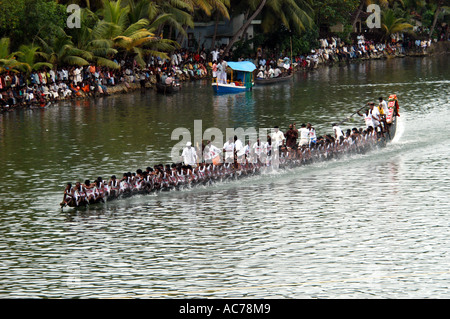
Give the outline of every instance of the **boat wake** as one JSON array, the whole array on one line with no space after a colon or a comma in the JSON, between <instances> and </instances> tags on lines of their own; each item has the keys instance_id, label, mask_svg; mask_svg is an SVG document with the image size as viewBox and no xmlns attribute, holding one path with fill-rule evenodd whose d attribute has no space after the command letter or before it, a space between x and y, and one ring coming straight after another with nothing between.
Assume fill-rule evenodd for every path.
<instances>
[{"instance_id":1,"label":"boat wake","mask_svg":"<svg viewBox=\"0 0 450 319\"><path fill-rule=\"evenodd\" d=\"M403 116L401 117L397 117L397 130L395 135L391 142L393 144L398 144L405 130L405 117Z\"/></svg>"}]
</instances>

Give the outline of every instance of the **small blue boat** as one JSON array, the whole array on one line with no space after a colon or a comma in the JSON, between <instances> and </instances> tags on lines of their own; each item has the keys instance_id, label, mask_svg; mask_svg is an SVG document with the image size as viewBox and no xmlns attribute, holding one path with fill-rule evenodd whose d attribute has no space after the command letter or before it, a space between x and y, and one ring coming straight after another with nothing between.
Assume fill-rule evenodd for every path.
<instances>
[{"instance_id":1,"label":"small blue boat","mask_svg":"<svg viewBox=\"0 0 450 319\"><path fill-rule=\"evenodd\" d=\"M218 78L212 84L213 89L216 94L238 93L242 92L249 91L253 88L254 84L254 80L253 71L257 68L252 62L246 61L241 62L227 62L228 68L231 69L231 79L227 80L227 83L220 83Z\"/></svg>"}]
</instances>

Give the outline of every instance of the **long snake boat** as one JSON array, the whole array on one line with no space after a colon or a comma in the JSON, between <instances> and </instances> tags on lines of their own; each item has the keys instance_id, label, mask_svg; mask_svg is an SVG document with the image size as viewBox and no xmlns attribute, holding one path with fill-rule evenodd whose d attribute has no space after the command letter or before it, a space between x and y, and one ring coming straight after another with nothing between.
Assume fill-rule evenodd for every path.
<instances>
[{"instance_id":1,"label":"long snake boat","mask_svg":"<svg viewBox=\"0 0 450 319\"><path fill-rule=\"evenodd\" d=\"M369 128L365 130L357 129L347 130L347 136L337 140L328 134L318 138L316 143L309 145L303 145L290 148L283 145L279 146L279 152L273 152L273 149L263 156L255 156L251 154L242 162L238 163L235 156L235 162L218 162L214 160L210 163L200 163L195 167L180 164L162 165L155 165L154 168L149 167L143 172L140 168L134 173L128 172L123 174L120 180L114 174L108 182L99 177L91 183L88 179L83 185L79 181L73 186L69 182L65 188L63 201L60 207L83 207L108 201L132 196L138 194L147 194L162 191L178 190L193 187L197 185L206 185L227 180L234 180L257 175L273 168L286 169L338 158L348 154L363 154L372 150L384 147L395 138L397 127L397 121L399 105L396 95L390 95L388 102L388 112L385 119L385 130Z\"/></svg>"}]
</instances>

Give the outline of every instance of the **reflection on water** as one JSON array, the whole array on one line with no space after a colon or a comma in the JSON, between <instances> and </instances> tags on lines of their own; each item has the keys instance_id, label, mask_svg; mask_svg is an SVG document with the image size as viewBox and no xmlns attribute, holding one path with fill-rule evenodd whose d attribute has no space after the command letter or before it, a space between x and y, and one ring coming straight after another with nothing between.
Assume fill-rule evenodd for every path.
<instances>
[{"instance_id":1,"label":"reflection on water","mask_svg":"<svg viewBox=\"0 0 450 319\"><path fill-rule=\"evenodd\" d=\"M7 297L202 297L361 298L448 297L449 264L448 213L450 120L448 116L449 94L448 57L375 61L296 74L292 82L254 89L243 94L214 96L207 81L183 84L182 92L168 97L153 92L129 94L88 101L65 102L45 110L13 112L0 115L0 258L0 293ZM177 141L170 141L171 132L178 127L193 129L194 120L203 119L203 128L270 127L277 125L285 129L288 123L312 122L320 134L331 133L331 123L343 119L367 102L392 93L399 95L401 115L397 139L385 149L370 154L349 156L343 159L216 185L135 197L84 210L59 210L58 205L65 182L111 175L169 161L171 148ZM356 118L344 127L363 126L362 119Z\"/></svg>"}]
</instances>

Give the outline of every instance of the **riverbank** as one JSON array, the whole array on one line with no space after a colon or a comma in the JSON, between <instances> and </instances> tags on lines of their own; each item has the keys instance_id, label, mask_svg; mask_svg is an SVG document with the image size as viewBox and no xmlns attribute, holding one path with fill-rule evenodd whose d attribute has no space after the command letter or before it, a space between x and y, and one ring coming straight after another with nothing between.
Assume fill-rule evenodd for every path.
<instances>
[{"instance_id":1,"label":"riverbank","mask_svg":"<svg viewBox=\"0 0 450 319\"><path fill-rule=\"evenodd\" d=\"M412 58L423 57L446 54L450 53L450 41L433 43L427 50L413 50L403 54L398 51L389 53L385 51L379 52L370 52L363 56L356 58L342 58L342 56L334 55L327 56L321 53L317 57L317 52L313 52L307 56L296 59L294 59L294 72L308 72L320 67L332 67L336 65L346 65L374 60L411 57ZM104 90L86 91L80 89L76 94L70 94L65 99L63 94L59 94L60 98L42 100L34 104L21 103L11 107L2 107L1 112L5 112L29 108L38 108L48 106L48 102L56 103L60 101L83 100L104 96L130 93L140 90L151 90L155 89L158 78L156 74L149 74L143 84L135 77L134 83L126 79L119 84L111 86L104 87ZM182 72L176 73L176 80L181 83L186 82L212 78L212 70L209 65L207 72L204 76L189 76Z\"/></svg>"}]
</instances>

